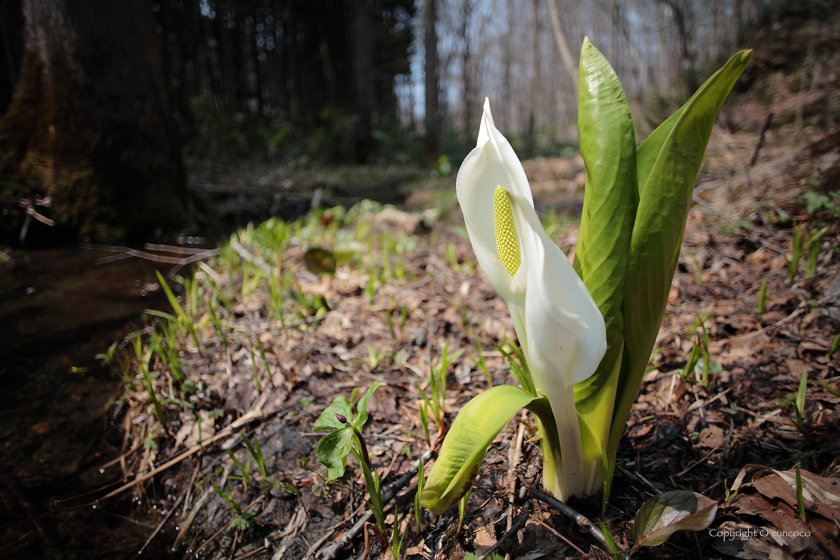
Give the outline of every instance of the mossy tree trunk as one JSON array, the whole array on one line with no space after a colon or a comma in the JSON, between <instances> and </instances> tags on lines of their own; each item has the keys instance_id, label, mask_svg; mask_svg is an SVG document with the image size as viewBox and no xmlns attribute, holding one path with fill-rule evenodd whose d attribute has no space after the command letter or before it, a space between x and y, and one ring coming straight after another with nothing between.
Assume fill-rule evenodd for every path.
<instances>
[{"instance_id":1,"label":"mossy tree trunk","mask_svg":"<svg viewBox=\"0 0 840 560\"><path fill-rule=\"evenodd\" d=\"M169 107L162 71L160 49L155 33L151 3L140 1L116 2L112 0L24 0L25 48L21 72L10 107L0 121L0 173L9 191L29 197L51 197L52 215L62 232L97 239L110 239L139 235L182 221L186 196L184 172L177 132Z\"/></svg>"}]
</instances>

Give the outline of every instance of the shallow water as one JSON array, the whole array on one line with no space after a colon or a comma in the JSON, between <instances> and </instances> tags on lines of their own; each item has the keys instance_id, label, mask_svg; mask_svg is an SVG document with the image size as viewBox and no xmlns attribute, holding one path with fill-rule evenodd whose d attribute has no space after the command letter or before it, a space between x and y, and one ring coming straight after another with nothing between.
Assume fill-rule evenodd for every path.
<instances>
[{"instance_id":1,"label":"shallow water","mask_svg":"<svg viewBox=\"0 0 840 560\"><path fill-rule=\"evenodd\" d=\"M166 272L170 266L133 258L97 265L96 260L114 254L91 250L63 248L12 253L13 267L0 265L0 450L0 540L5 558L132 558L154 529L156 514L145 515L137 522L137 509L126 503L108 502L95 510L88 504L102 492L82 496L114 480L100 473L100 466L118 455L123 430L108 415L119 392L119 380L93 358L142 324L141 314L146 308L167 308L165 296L146 285L156 283L155 268Z\"/></svg>"}]
</instances>

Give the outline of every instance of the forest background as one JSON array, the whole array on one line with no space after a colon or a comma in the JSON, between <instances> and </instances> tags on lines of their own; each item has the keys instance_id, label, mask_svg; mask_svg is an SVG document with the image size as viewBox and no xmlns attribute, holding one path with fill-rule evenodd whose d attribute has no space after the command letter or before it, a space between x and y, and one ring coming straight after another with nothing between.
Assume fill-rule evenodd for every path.
<instances>
[{"instance_id":1,"label":"forest background","mask_svg":"<svg viewBox=\"0 0 840 560\"><path fill-rule=\"evenodd\" d=\"M0 145L4 209L19 206L20 200L51 196L52 209L45 212L70 231L89 238L112 239L134 231L163 233L175 197L182 204L190 200L184 185L201 187L202 177L187 179L180 161L181 145L189 173L223 167L244 159L280 165L369 164L418 166L438 177L454 171L472 145L484 96L493 100L497 121L522 157L569 156L577 152L576 107L576 63L582 38L588 35L614 67L634 107L638 135L641 140L758 28L769 27L796 4L779 0L668 0L575 2L568 0L362 0L303 2L284 0L165 0L123 10L47 0L29 3L30 21L25 24L22 1L6 0L0 3L0 111L9 110L0 124ZM103 100L97 107L75 107L77 125L54 126L46 140L33 115L67 113L70 102L53 107L37 93L51 86L27 75L24 48L28 25L34 59L52 60L71 50L82 62L87 81L85 95ZM102 105L133 96L153 114L131 107L132 122L104 112ZM43 171L42 154L79 163L65 180ZM84 152L66 147L101 142L101 136L122 147ZM3 220L6 237L15 238L25 216ZM120 159L132 160L121 169L100 173L86 169L112 166ZM95 128L84 139L64 133L73 128ZM140 208L155 219L124 220ZM54 78L55 99L70 93ZM108 84L113 73L122 73L119 84ZM61 64L50 63L51 72L61 74ZM161 84L167 99L154 98ZM149 191L140 205L136 192ZM823 10L818 1L805 9ZM113 195L115 188L132 194Z\"/></svg>"}]
</instances>

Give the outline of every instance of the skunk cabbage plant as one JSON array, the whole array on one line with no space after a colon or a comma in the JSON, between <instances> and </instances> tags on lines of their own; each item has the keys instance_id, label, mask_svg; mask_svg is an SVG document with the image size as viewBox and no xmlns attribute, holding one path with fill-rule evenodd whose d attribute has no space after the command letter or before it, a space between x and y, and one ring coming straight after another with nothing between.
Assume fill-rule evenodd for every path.
<instances>
[{"instance_id":1,"label":"skunk cabbage plant","mask_svg":"<svg viewBox=\"0 0 840 560\"><path fill-rule=\"evenodd\" d=\"M466 157L457 177L457 193L473 248L486 277L508 305L527 366L518 378L522 387L503 385L486 390L464 406L453 422L419 499L423 507L440 514L460 500L470 489L490 443L522 407L534 412L544 458L543 485L559 499L592 494L603 486L605 461L612 461L657 336L679 254L694 184L718 111L749 59L749 51L739 52L637 148L629 107L619 80L602 54L585 38L581 52L579 82L579 117L580 147L586 167L585 196L578 244L573 266L545 232L536 213L525 173L511 146L495 126L486 100L476 148Z\"/></svg>"}]
</instances>

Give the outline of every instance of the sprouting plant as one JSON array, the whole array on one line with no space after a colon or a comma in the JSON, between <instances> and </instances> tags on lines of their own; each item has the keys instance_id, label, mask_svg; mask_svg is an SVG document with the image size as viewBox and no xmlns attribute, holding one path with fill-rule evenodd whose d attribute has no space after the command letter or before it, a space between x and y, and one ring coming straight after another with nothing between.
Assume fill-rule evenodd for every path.
<instances>
[{"instance_id":1,"label":"sprouting plant","mask_svg":"<svg viewBox=\"0 0 840 560\"><path fill-rule=\"evenodd\" d=\"M805 421L805 401L807 389L808 370L806 367L801 374L800 381L797 391L794 405L795 415L795 423L800 431L804 431Z\"/></svg>"},{"instance_id":2,"label":"sprouting plant","mask_svg":"<svg viewBox=\"0 0 840 560\"><path fill-rule=\"evenodd\" d=\"M605 545L609 554L614 558L620 558L623 552L616 542L609 529L602 520L599 520L599 524L601 531L604 536Z\"/></svg>"},{"instance_id":3,"label":"sprouting plant","mask_svg":"<svg viewBox=\"0 0 840 560\"><path fill-rule=\"evenodd\" d=\"M484 375L487 380L488 384L492 386L493 382L492 376L487 365L483 354L481 342L477 339L475 343L476 351L476 358L472 358L470 355L470 358L476 366Z\"/></svg>"},{"instance_id":4,"label":"sprouting plant","mask_svg":"<svg viewBox=\"0 0 840 560\"><path fill-rule=\"evenodd\" d=\"M400 554L405 536L405 531L400 535L398 519L398 510L395 505L394 514L394 520L392 528L392 534L390 544L390 548L393 560L399 560Z\"/></svg>"},{"instance_id":5,"label":"sprouting plant","mask_svg":"<svg viewBox=\"0 0 840 560\"><path fill-rule=\"evenodd\" d=\"M808 256L806 262L805 273L805 277L808 278L815 276L817 265L822 243L829 230L828 225L818 232L811 235L808 242Z\"/></svg>"},{"instance_id":6,"label":"sprouting plant","mask_svg":"<svg viewBox=\"0 0 840 560\"><path fill-rule=\"evenodd\" d=\"M840 334L837 334L834 339L826 355L827 360L831 358L840 345Z\"/></svg>"},{"instance_id":7,"label":"sprouting plant","mask_svg":"<svg viewBox=\"0 0 840 560\"><path fill-rule=\"evenodd\" d=\"M713 362L710 357L709 345L710 346L708 331L705 326L706 319L707 321L710 314L704 313L705 314L696 313L697 318L687 333L690 335L696 332L698 328L702 331L695 336L695 342L685 368L682 375L685 378L695 371L698 364L701 368L701 382L704 387L709 388L709 372L713 367L716 373L720 373L720 366L717 362Z\"/></svg>"},{"instance_id":8,"label":"sprouting plant","mask_svg":"<svg viewBox=\"0 0 840 560\"><path fill-rule=\"evenodd\" d=\"M136 335L132 340L135 351L138 367L143 378L145 387L149 396L154 409L155 416L164 428L166 427L166 415L162 404L158 399L155 393L149 367L152 354L152 349L148 348L144 350L140 336Z\"/></svg>"},{"instance_id":9,"label":"sprouting plant","mask_svg":"<svg viewBox=\"0 0 840 560\"><path fill-rule=\"evenodd\" d=\"M792 230L791 255L791 259L787 261L788 277L788 282L793 282L794 279L798 270L798 264L802 254L804 241L803 230L804 225L794 226Z\"/></svg>"},{"instance_id":10,"label":"sprouting plant","mask_svg":"<svg viewBox=\"0 0 840 560\"><path fill-rule=\"evenodd\" d=\"M319 440L316 449L317 458L327 467L328 473L327 481L334 480L344 475L348 455L352 453L362 471L370 499L369 504L381 535L387 535L379 475L373 467L368 450L362 435L362 430L368 418L367 408L369 401L375 390L386 384L375 381L358 402L354 415L351 403L343 395L336 398L321 414L314 428L316 432L330 432Z\"/></svg>"},{"instance_id":11,"label":"sprouting plant","mask_svg":"<svg viewBox=\"0 0 840 560\"><path fill-rule=\"evenodd\" d=\"M198 352L201 354L201 346L193 322L186 313L180 304L172 291L159 271L155 270L156 274L170 304L175 312L179 322L185 327L192 338L196 346Z\"/></svg>"},{"instance_id":12,"label":"sprouting plant","mask_svg":"<svg viewBox=\"0 0 840 560\"><path fill-rule=\"evenodd\" d=\"M461 267L458 261L456 247L453 243L447 241L445 248L445 262L451 267L453 271L460 273Z\"/></svg>"},{"instance_id":13,"label":"sprouting plant","mask_svg":"<svg viewBox=\"0 0 840 560\"><path fill-rule=\"evenodd\" d=\"M440 429L444 414L444 403L446 396L446 381L447 371L450 363L460 357L463 352L463 347L457 350L450 355L448 351L448 341L444 346L441 360L437 367L430 366L430 376L428 380L428 385L431 395L427 396L425 391L418 383L416 385L422 397L427 408L427 412L431 412L433 421L438 429Z\"/></svg>"},{"instance_id":14,"label":"sprouting plant","mask_svg":"<svg viewBox=\"0 0 840 560\"><path fill-rule=\"evenodd\" d=\"M243 440L249 452L250 456L254 458L256 464L264 480L269 478L269 477L265 459L259 442L256 436L254 436L253 444L246 436L243 435Z\"/></svg>"},{"instance_id":15,"label":"sprouting plant","mask_svg":"<svg viewBox=\"0 0 840 560\"><path fill-rule=\"evenodd\" d=\"M371 274L368 279L365 285L365 293L369 301L372 302L376 293L375 282L375 277Z\"/></svg>"},{"instance_id":16,"label":"sprouting plant","mask_svg":"<svg viewBox=\"0 0 840 560\"><path fill-rule=\"evenodd\" d=\"M469 499L471 495L472 488L470 488L464 496L459 500L458 505L459 520L456 535L460 535L465 517L466 513L466 509L468 504Z\"/></svg>"},{"instance_id":17,"label":"sprouting plant","mask_svg":"<svg viewBox=\"0 0 840 560\"><path fill-rule=\"evenodd\" d=\"M427 445L430 444L430 436L428 428L429 417L428 412L428 400L426 396L418 386L419 391L420 390L424 400L418 407L418 411L421 428L422 428Z\"/></svg>"},{"instance_id":18,"label":"sprouting plant","mask_svg":"<svg viewBox=\"0 0 840 560\"><path fill-rule=\"evenodd\" d=\"M375 369L379 364L382 358L379 354L376 348L372 346L367 346L368 358L368 364L370 367Z\"/></svg>"},{"instance_id":19,"label":"sprouting plant","mask_svg":"<svg viewBox=\"0 0 840 560\"><path fill-rule=\"evenodd\" d=\"M760 328L760 322L762 314L766 311L767 301L767 290L769 282L768 282L767 278L763 279L759 293L757 308L758 327Z\"/></svg>"},{"instance_id":20,"label":"sprouting plant","mask_svg":"<svg viewBox=\"0 0 840 560\"><path fill-rule=\"evenodd\" d=\"M417 536L421 534L422 527L423 509L420 503L420 497L423 491L425 481L424 474L424 466L422 458L418 458L418 484L414 499L414 509L416 529Z\"/></svg>"},{"instance_id":21,"label":"sprouting plant","mask_svg":"<svg viewBox=\"0 0 840 560\"><path fill-rule=\"evenodd\" d=\"M797 390L795 394L787 394L786 397L780 400L780 406L784 408L789 406L793 406L794 414L793 422L798 429L804 433L805 429L805 402L807 390L808 371L806 367L802 372Z\"/></svg>"},{"instance_id":22,"label":"sprouting plant","mask_svg":"<svg viewBox=\"0 0 840 560\"><path fill-rule=\"evenodd\" d=\"M249 489L253 486L250 474L251 464L251 458L249 455L245 466L239 461L231 449L227 449L226 451L228 455L242 474L239 476L230 476L230 478L243 481Z\"/></svg>"},{"instance_id":23,"label":"sprouting plant","mask_svg":"<svg viewBox=\"0 0 840 560\"><path fill-rule=\"evenodd\" d=\"M111 344L105 353L101 353L96 355L94 359L100 360L103 366L111 365L117 350L118 343L116 341Z\"/></svg>"},{"instance_id":24,"label":"sprouting plant","mask_svg":"<svg viewBox=\"0 0 840 560\"><path fill-rule=\"evenodd\" d=\"M223 498L230 508L236 515L229 525L235 529L244 530L252 527L254 523L252 519L256 514L256 511L243 512L241 508L234 498L228 481L227 492L223 492L213 481L212 486L218 495Z\"/></svg>"},{"instance_id":25,"label":"sprouting plant","mask_svg":"<svg viewBox=\"0 0 840 560\"><path fill-rule=\"evenodd\" d=\"M257 393L261 393L262 392L256 356L252 344L249 349L253 373L253 377L255 382Z\"/></svg>"},{"instance_id":26,"label":"sprouting plant","mask_svg":"<svg viewBox=\"0 0 840 560\"><path fill-rule=\"evenodd\" d=\"M229 349L229 343L226 330L222 323L214 300L211 299L208 303L208 313L211 319L216 334L221 338L223 345L226 350Z\"/></svg>"},{"instance_id":27,"label":"sprouting plant","mask_svg":"<svg viewBox=\"0 0 840 560\"><path fill-rule=\"evenodd\" d=\"M796 493L798 510L801 521L806 522L806 516L803 492L803 486L801 472L801 461L797 461L796 468Z\"/></svg>"}]
</instances>

